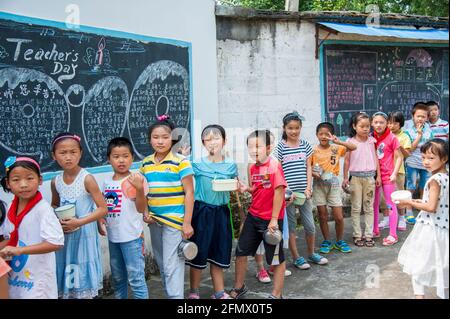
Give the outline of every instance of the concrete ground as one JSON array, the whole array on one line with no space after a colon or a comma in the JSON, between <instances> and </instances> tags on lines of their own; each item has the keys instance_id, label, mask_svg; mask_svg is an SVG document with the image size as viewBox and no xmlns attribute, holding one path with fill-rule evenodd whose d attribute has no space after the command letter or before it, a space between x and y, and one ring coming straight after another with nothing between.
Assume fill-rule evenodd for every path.
<instances>
[{"instance_id":1,"label":"concrete ground","mask_svg":"<svg viewBox=\"0 0 450 319\"><path fill-rule=\"evenodd\" d=\"M289 252L285 251L287 259L287 268L292 272L292 276L286 277L283 292L284 298L291 299L413 299L413 292L410 277L402 271L397 261L398 253L412 226L408 226L408 231L398 232L399 242L393 246L387 247L381 246L382 238L387 236L388 230L382 230L382 237L376 240L376 246L371 248L367 247L355 247L352 243L352 233L351 220L346 217L345 234L344 238L352 248L352 253L344 254L334 250L326 256L330 263L323 266L312 264L310 270L300 270L294 267ZM247 299L265 299L271 292L272 284L265 284L258 282L255 276L256 272L256 266L252 257L249 257L248 270L246 278L246 284L249 290L245 297ZM152 275L148 283L150 298L155 299L166 298L159 275ZM203 273L200 290L201 298L210 298L213 290L208 268ZM225 288L230 290L234 281L234 260L230 269L225 271ZM303 229L299 229L297 242L301 256L307 252ZM186 297L189 291L189 268L186 266L185 287ZM323 239L317 224L316 233L316 247L318 247ZM426 298L436 298L435 289L426 289ZM330 230L334 230L334 222L329 222ZM111 295L102 297L108 299L115 298Z\"/></svg>"}]
</instances>

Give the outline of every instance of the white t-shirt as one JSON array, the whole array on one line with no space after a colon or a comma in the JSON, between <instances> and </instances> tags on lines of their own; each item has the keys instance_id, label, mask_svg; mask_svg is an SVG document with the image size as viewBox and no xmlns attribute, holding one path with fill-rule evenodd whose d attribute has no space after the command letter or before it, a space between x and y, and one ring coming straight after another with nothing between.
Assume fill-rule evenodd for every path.
<instances>
[{"instance_id":1,"label":"white t-shirt","mask_svg":"<svg viewBox=\"0 0 450 319\"><path fill-rule=\"evenodd\" d=\"M55 252L36 255L23 255L14 257L10 263L11 271L9 274L9 294L11 299L57 299L58 295L57 289L56 266ZM50 204L45 199L41 199L24 218L21 223L19 229L19 241L18 246L29 246L39 244L45 241L55 245L64 245L64 234L61 226ZM7 217L1 231L7 240L10 234L14 230L14 226Z\"/></svg>"},{"instance_id":2,"label":"white t-shirt","mask_svg":"<svg viewBox=\"0 0 450 319\"><path fill-rule=\"evenodd\" d=\"M108 212L105 219L106 219L107 234L109 241L116 243L128 242L136 239L140 237L143 231L143 215L137 211L134 200L132 201L124 196L121 189L121 184L123 180L115 181L109 178L103 182L102 191L107 204Z\"/></svg>"}]
</instances>

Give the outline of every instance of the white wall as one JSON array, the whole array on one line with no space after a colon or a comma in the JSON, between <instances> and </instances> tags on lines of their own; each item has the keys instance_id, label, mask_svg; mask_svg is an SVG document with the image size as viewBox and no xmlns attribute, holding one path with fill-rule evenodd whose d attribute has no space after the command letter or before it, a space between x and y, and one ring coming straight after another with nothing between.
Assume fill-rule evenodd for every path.
<instances>
[{"instance_id":1,"label":"white wall","mask_svg":"<svg viewBox=\"0 0 450 319\"><path fill-rule=\"evenodd\" d=\"M175 40L190 42L192 46L193 102L194 118L194 146L198 149L200 137L195 132L199 131L201 126L218 122L217 89L216 35L214 8L213 0L115 0L41 0L37 1L21 0L1 0L0 5L0 11L25 16L62 22L66 22L66 7L70 4L76 4L79 8L81 25L89 26ZM45 198L51 200L49 182L45 182L41 189ZM95 174L97 180L100 184L107 174ZM0 198L8 201L12 197L0 192ZM105 251L105 245L103 241L103 248ZM148 230L146 234L148 240Z\"/></svg>"}]
</instances>

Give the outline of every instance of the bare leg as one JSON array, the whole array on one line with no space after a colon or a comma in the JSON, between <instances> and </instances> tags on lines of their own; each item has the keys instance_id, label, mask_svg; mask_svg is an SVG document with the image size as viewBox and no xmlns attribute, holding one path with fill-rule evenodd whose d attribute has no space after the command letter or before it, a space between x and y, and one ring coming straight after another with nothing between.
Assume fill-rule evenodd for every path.
<instances>
[{"instance_id":1,"label":"bare leg","mask_svg":"<svg viewBox=\"0 0 450 319\"><path fill-rule=\"evenodd\" d=\"M295 233L290 233L289 236L289 247L291 254L292 258L294 261L299 258L299 254L297 249L296 238L297 237Z\"/></svg>"},{"instance_id":2,"label":"bare leg","mask_svg":"<svg viewBox=\"0 0 450 319\"><path fill-rule=\"evenodd\" d=\"M330 237L328 223L328 214L327 207L325 206L317 206L317 207L319 218L320 227L324 240L329 240Z\"/></svg>"},{"instance_id":3,"label":"bare leg","mask_svg":"<svg viewBox=\"0 0 450 319\"><path fill-rule=\"evenodd\" d=\"M191 267L190 268L190 288L193 289L198 289L200 286L201 276L202 270Z\"/></svg>"},{"instance_id":4,"label":"bare leg","mask_svg":"<svg viewBox=\"0 0 450 319\"><path fill-rule=\"evenodd\" d=\"M244 284L247 268L247 256L238 256L236 257L235 268L235 282L234 287L237 289L241 289Z\"/></svg>"},{"instance_id":5,"label":"bare leg","mask_svg":"<svg viewBox=\"0 0 450 319\"><path fill-rule=\"evenodd\" d=\"M255 255L255 260L257 267L257 272L258 272L264 269L264 255L258 254Z\"/></svg>"},{"instance_id":6,"label":"bare leg","mask_svg":"<svg viewBox=\"0 0 450 319\"><path fill-rule=\"evenodd\" d=\"M333 219L334 217L335 224L335 228L337 241L339 241L343 239L344 231L344 223L343 212L342 207L332 207Z\"/></svg>"},{"instance_id":7,"label":"bare leg","mask_svg":"<svg viewBox=\"0 0 450 319\"><path fill-rule=\"evenodd\" d=\"M314 252L315 238L315 234L310 234L306 233L305 237L307 244L308 256L312 255Z\"/></svg>"},{"instance_id":8,"label":"bare leg","mask_svg":"<svg viewBox=\"0 0 450 319\"><path fill-rule=\"evenodd\" d=\"M285 262L284 262L279 265L273 266L274 268L274 284L272 292L272 295L279 298L282 294L284 283L284 276L286 267Z\"/></svg>"},{"instance_id":9,"label":"bare leg","mask_svg":"<svg viewBox=\"0 0 450 319\"><path fill-rule=\"evenodd\" d=\"M213 284L214 290L215 292L219 292L224 290L224 280L223 269L213 264L210 264L210 272Z\"/></svg>"}]
</instances>

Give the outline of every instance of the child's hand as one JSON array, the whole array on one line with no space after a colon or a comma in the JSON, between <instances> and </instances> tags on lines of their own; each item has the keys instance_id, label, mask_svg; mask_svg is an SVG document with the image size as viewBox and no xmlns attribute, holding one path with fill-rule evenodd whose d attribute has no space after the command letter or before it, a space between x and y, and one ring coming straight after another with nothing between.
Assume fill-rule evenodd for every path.
<instances>
[{"instance_id":1,"label":"child's hand","mask_svg":"<svg viewBox=\"0 0 450 319\"><path fill-rule=\"evenodd\" d=\"M64 233L69 233L74 231L78 229L81 225L79 222L80 221L76 218L72 218L70 219L61 220L60 222Z\"/></svg>"},{"instance_id":2,"label":"child's hand","mask_svg":"<svg viewBox=\"0 0 450 319\"><path fill-rule=\"evenodd\" d=\"M244 193L249 191L249 187L247 185L240 181L238 181L239 185L239 189L238 189L240 193Z\"/></svg>"},{"instance_id":3,"label":"child's hand","mask_svg":"<svg viewBox=\"0 0 450 319\"><path fill-rule=\"evenodd\" d=\"M267 228L268 228L268 230L272 233L274 233L276 229L277 230L279 226L278 225L278 220L273 218L272 218Z\"/></svg>"},{"instance_id":4,"label":"child's hand","mask_svg":"<svg viewBox=\"0 0 450 319\"><path fill-rule=\"evenodd\" d=\"M377 176L376 181L375 183L376 187L381 187L382 185L381 177L379 176Z\"/></svg>"},{"instance_id":5,"label":"child's hand","mask_svg":"<svg viewBox=\"0 0 450 319\"><path fill-rule=\"evenodd\" d=\"M286 206L290 206L293 202L295 198L295 195L292 193L291 197L287 200L286 201Z\"/></svg>"},{"instance_id":6,"label":"child's hand","mask_svg":"<svg viewBox=\"0 0 450 319\"><path fill-rule=\"evenodd\" d=\"M393 173L390 177L389 180L390 178L390 182L395 182L397 178L396 174Z\"/></svg>"},{"instance_id":7,"label":"child's hand","mask_svg":"<svg viewBox=\"0 0 450 319\"><path fill-rule=\"evenodd\" d=\"M308 186L305 190L304 195L305 193L306 199L310 199L312 196L312 192L310 188Z\"/></svg>"},{"instance_id":8,"label":"child's hand","mask_svg":"<svg viewBox=\"0 0 450 319\"><path fill-rule=\"evenodd\" d=\"M128 180L133 187L138 191L142 191L143 189L144 177L142 174L138 173L133 173L128 176Z\"/></svg>"},{"instance_id":9,"label":"child's hand","mask_svg":"<svg viewBox=\"0 0 450 319\"><path fill-rule=\"evenodd\" d=\"M146 212L143 215L143 221L148 224L152 224L156 222L156 220L152 218L150 214Z\"/></svg>"},{"instance_id":10,"label":"child's hand","mask_svg":"<svg viewBox=\"0 0 450 319\"><path fill-rule=\"evenodd\" d=\"M194 231L190 223L183 223L182 230L182 234L183 238L187 239L191 238L194 233Z\"/></svg>"},{"instance_id":11,"label":"child's hand","mask_svg":"<svg viewBox=\"0 0 450 319\"><path fill-rule=\"evenodd\" d=\"M340 141L338 137L334 135L329 132L328 133L327 139L332 142L336 144L339 144L339 140Z\"/></svg>"},{"instance_id":12,"label":"child's hand","mask_svg":"<svg viewBox=\"0 0 450 319\"><path fill-rule=\"evenodd\" d=\"M342 187L344 190L348 188L350 184L349 180L348 179L344 179L342 185Z\"/></svg>"},{"instance_id":13,"label":"child's hand","mask_svg":"<svg viewBox=\"0 0 450 319\"><path fill-rule=\"evenodd\" d=\"M107 234L106 223L105 219L101 219L97 222L98 230L98 231L101 236L106 236Z\"/></svg>"},{"instance_id":14,"label":"child's hand","mask_svg":"<svg viewBox=\"0 0 450 319\"><path fill-rule=\"evenodd\" d=\"M0 257L7 259L8 259L15 256L19 256L22 254L21 251L21 247L5 246L0 252Z\"/></svg>"},{"instance_id":15,"label":"child's hand","mask_svg":"<svg viewBox=\"0 0 450 319\"><path fill-rule=\"evenodd\" d=\"M398 208L408 208L408 209L412 208L412 201L414 201L409 199L407 200L401 200L395 201L396 204Z\"/></svg>"},{"instance_id":16,"label":"child's hand","mask_svg":"<svg viewBox=\"0 0 450 319\"><path fill-rule=\"evenodd\" d=\"M188 145L187 144L183 145L183 146L179 148L177 152L182 154L184 156L188 156L190 155L191 147Z\"/></svg>"}]
</instances>

